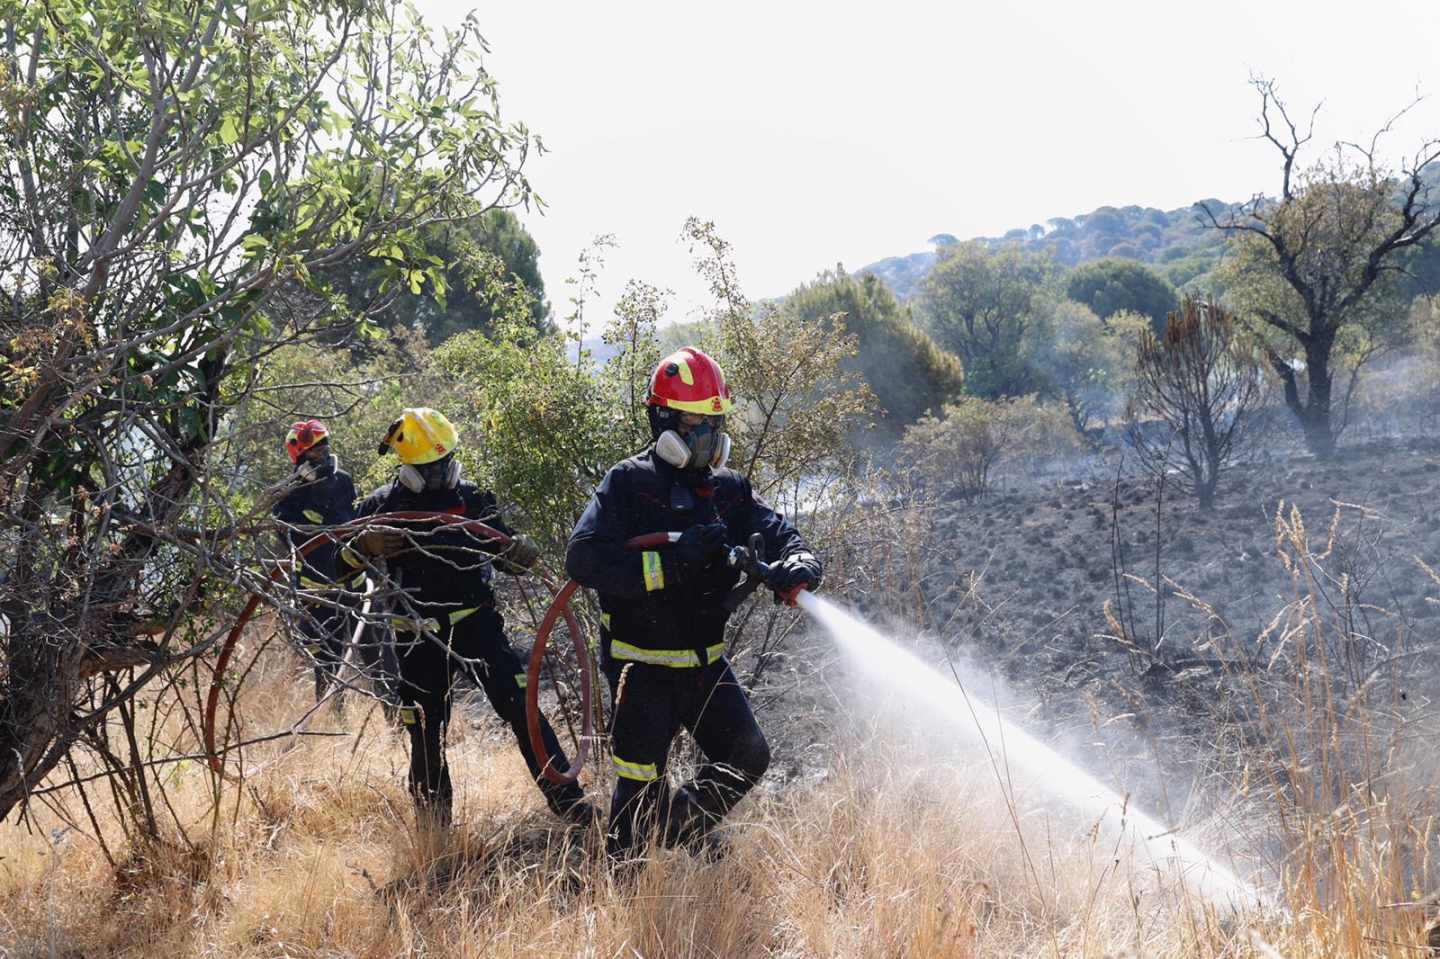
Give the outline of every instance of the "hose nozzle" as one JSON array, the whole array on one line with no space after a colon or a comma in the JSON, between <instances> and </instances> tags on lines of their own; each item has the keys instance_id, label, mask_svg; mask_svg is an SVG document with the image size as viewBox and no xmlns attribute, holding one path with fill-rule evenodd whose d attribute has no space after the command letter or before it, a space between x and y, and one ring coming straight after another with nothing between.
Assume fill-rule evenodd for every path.
<instances>
[{"instance_id":1,"label":"hose nozzle","mask_svg":"<svg viewBox=\"0 0 1440 959\"><path fill-rule=\"evenodd\" d=\"M746 574L746 580L729 592L722 605L727 612L733 613L746 598L769 579L770 567L764 560L764 540L760 533L754 533L749 538L748 545L738 545L731 547L726 556L727 565Z\"/></svg>"}]
</instances>

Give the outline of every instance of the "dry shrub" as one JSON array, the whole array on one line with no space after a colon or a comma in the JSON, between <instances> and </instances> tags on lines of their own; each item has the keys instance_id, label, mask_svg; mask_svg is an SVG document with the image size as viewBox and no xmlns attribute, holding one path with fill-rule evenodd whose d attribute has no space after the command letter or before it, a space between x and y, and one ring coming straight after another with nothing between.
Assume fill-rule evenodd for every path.
<instances>
[{"instance_id":1,"label":"dry shrub","mask_svg":"<svg viewBox=\"0 0 1440 959\"><path fill-rule=\"evenodd\" d=\"M1235 779L1212 778L1206 788L1227 802L1199 800L1256 823L1284 914L1229 915L1205 905L1172 876L1157 876L1099 837L1103 831L1029 783L997 788L1010 774L946 746L944 728L900 720L880 730L842 722L827 741L838 743L819 782L755 796L727 827L732 854L718 864L662 852L630 882L611 877L594 842L567 832L547 816L505 729L462 704L451 753L463 826L448 836L416 831L403 788L404 744L357 703L343 720L324 712L310 729L351 735L255 748L246 761L264 768L239 790L227 785L217 813L202 765L193 763L170 772L166 792L178 815L177 834L161 843L133 847L110 835L125 869L108 866L68 794L51 794L55 809L35 809L32 832L10 831L0 865L0 943L16 955L459 956L823 957L922 956L1174 957L1420 955L1427 910L1413 905L1431 893L1436 792L1425 775L1432 760L1413 718L1401 714L1379 680L1357 687L1326 672L1343 641L1318 596L1326 543L1312 545L1299 519L1287 513L1278 529L1298 591L1286 617L1261 643L1276 669L1253 682L1251 697L1274 749L1235 751ZM278 726L309 704L308 681L278 652L262 659L239 705L248 727ZM918 517L895 513L894 554L874 558L870 577L908 568L905 528ZM841 694L857 716L861 700Z\"/></svg>"},{"instance_id":2,"label":"dry shrub","mask_svg":"<svg viewBox=\"0 0 1440 959\"><path fill-rule=\"evenodd\" d=\"M945 406L941 416L926 415L906 431L902 447L915 468L937 493L967 497L989 492L998 469L1004 465L1013 465L1032 472L1047 460L1074 454L1082 447L1080 439L1063 408L1042 405L1034 395L993 401L971 396Z\"/></svg>"},{"instance_id":3,"label":"dry shrub","mask_svg":"<svg viewBox=\"0 0 1440 959\"><path fill-rule=\"evenodd\" d=\"M630 882L611 877L594 842L565 831L546 815L511 743L486 721L464 731L452 748L463 826L448 836L415 831L402 787L403 752L397 735L373 730L359 744L343 739L304 740L222 802L223 815L197 855L178 842L135 853L133 876L120 877L76 830L55 842L45 833L17 837L0 880L0 936L19 955L596 956L678 957L867 956L1103 955L1114 944L1143 941L1165 955L1167 920L1141 932L1126 893L1084 824L1048 814L1025 829L1033 858L1049 864L1037 872L1020 851L1005 805L996 801L989 769L945 764L915 765L923 743L874 737L838 755L825 782L749 801L729 829L733 853L718 864L662 852ZM200 769L180 774L172 792L183 822L193 834L213 816ZM306 682L276 668L256 688L265 709L301 709L309 696ZM62 807L35 817L42 830L58 820ZM339 731L340 724L328 716L318 731Z\"/></svg>"}]
</instances>

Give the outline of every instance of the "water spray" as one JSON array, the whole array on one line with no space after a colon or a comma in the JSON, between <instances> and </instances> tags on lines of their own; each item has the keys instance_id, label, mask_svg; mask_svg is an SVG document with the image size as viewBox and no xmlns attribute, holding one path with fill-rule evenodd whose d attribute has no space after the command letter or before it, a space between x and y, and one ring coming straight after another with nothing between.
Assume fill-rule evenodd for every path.
<instances>
[{"instance_id":1,"label":"water spray","mask_svg":"<svg viewBox=\"0 0 1440 959\"><path fill-rule=\"evenodd\" d=\"M988 751L996 744L1003 744L1002 762L1023 769L1049 792L1101 823L1119 818L1118 833L1156 870L1173 869L1182 875L1185 884L1219 906L1235 908L1266 903L1267 897L1190 841L1127 803L1126 799L1022 729L1004 720L998 713L975 707L958 678L952 681L850 612L809 592L799 592L796 603L826 630L841 648L873 678L903 691L909 702L920 701L945 717Z\"/></svg>"}]
</instances>

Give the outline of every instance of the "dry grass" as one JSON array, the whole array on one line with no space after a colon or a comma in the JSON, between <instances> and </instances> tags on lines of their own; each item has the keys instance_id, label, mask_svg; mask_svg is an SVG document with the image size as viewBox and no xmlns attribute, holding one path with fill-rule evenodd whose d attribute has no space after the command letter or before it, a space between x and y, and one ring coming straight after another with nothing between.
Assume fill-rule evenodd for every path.
<instances>
[{"instance_id":1,"label":"dry grass","mask_svg":"<svg viewBox=\"0 0 1440 959\"><path fill-rule=\"evenodd\" d=\"M1383 757L1358 785L1335 775L1358 714L1312 698L1308 712L1273 708L1272 718L1297 746L1273 771L1217 786L1216 795L1243 796L1284 910L1235 915L1202 902L1175 876L1155 876L1031 785L1018 784L1005 800L987 763L938 749L935 729L921 736L892 728L844 732L820 783L759 796L736 811L730 856L717 864L663 852L630 881L617 881L605 869L594 839L566 831L548 817L508 736L479 709L457 726L451 748L461 825L450 836L416 831L403 788L405 744L366 707L319 715L310 729L351 734L264 746L246 758L264 769L214 798L212 779L198 762L163 768L158 778L176 814L166 839L126 844L113 812L95 809L119 861L107 862L73 793L52 793L53 808L34 807L27 828L6 825L0 847L0 955L631 957L1060 957L1423 956L1434 825L1440 804L1416 771L1433 765L1414 739L1373 744ZM310 689L285 653L264 657L242 700L251 733L304 712ZM1307 635L1303 615L1291 643Z\"/></svg>"}]
</instances>

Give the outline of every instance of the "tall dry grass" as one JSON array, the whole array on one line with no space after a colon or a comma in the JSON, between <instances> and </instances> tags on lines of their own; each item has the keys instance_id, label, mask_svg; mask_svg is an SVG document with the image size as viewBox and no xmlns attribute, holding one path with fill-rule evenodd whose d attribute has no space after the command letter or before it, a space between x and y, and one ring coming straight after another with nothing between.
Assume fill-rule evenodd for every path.
<instances>
[{"instance_id":1,"label":"tall dry grass","mask_svg":"<svg viewBox=\"0 0 1440 959\"><path fill-rule=\"evenodd\" d=\"M246 759L256 772L220 791L198 761L159 766L154 777L174 816L159 839L125 838L113 807L91 807L112 854L107 859L76 791L51 792L22 826L0 826L0 947L14 956L306 956L869 957L1325 957L1425 955L1438 798L1431 784L1433 729L1370 687L1348 691L1329 662L1344 645L1315 574L1322 552L1293 521L1276 527L1296 571L1297 595L1267 641L1304 668L1246 680L1269 745L1230 749L1191 807L1247 821L1258 880L1274 891L1277 907L1232 911L1204 901L1179 877L1137 864L1098 827L1049 800L1041 784L1011 783L1005 769L947 747L944 730L860 719L861 700L844 694L823 776L746 800L728 827L732 853L715 864L663 851L636 875L618 880L606 869L595 837L567 831L547 815L510 740L485 707L461 708L451 744L460 827L448 835L417 830L404 789L405 744L366 703L353 703L343 718L323 710L309 731L340 734L257 746ZM251 730L302 714L310 704L310 682L278 648L261 658L238 703ZM183 753L189 732L175 728L168 746Z\"/></svg>"}]
</instances>

